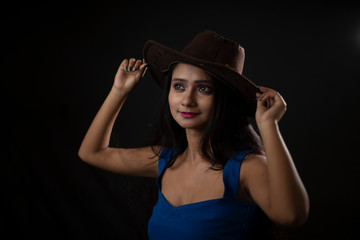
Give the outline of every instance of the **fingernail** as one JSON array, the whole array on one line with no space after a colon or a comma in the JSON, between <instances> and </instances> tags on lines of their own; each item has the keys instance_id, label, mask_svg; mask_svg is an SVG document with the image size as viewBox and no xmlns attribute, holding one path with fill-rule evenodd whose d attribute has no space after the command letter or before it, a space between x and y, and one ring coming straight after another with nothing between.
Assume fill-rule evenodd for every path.
<instances>
[{"instance_id":1,"label":"fingernail","mask_svg":"<svg viewBox=\"0 0 360 240\"><path fill-rule=\"evenodd\" d=\"M131 67L130 68L129 66L128 71L131 71Z\"/></svg>"},{"instance_id":2,"label":"fingernail","mask_svg":"<svg viewBox=\"0 0 360 240\"><path fill-rule=\"evenodd\" d=\"M127 68L128 67L125 67L125 71L128 71Z\"/></svg>"},{"instance_id":3,"label":"fingernail","mask_svg":"<svg viewBox=\"0 0 360 240\"><path fill-rule=\"evenodd\" d=\"M133 67L133 71L136 71L136 67Z\"/></svg>"},{"instance_id":4,"label":"fingernail","mask_svg":"<svg viewBox=\"0 0 360 240\"><path fill-rule=\"evenodd\" d=\"M264 96L260 95L255 98L259 101L263 101L262 100Z\"/></svg>"}]
</instances>

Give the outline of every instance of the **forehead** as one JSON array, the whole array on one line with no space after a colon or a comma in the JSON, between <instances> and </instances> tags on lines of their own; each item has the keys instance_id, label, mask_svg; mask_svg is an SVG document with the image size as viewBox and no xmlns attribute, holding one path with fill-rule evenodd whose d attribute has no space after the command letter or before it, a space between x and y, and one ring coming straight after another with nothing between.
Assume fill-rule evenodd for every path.
<instances>
[{"instance_id":1,"label":"forehead","mask_svg":"<svg viewBox=\"0 0 360 240\"><path fill-rule=\"evenodd\" d=\"M178 63L175 67L172 74L172 78L178 78L185 79L190 81L201 80L212 80L212 76L208 73L202 69L194 65L185 63Z\"/></svg>"}]
</instances>

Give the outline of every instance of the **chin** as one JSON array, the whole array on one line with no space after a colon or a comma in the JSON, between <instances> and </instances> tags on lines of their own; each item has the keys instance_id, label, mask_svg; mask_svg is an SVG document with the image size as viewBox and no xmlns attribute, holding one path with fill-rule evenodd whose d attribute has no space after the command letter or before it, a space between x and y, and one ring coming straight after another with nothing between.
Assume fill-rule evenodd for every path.
<instances>
[{"instance_id":1,"label":"chin","mask_svg":"<svg viewBox=\"0 0 360 240\"><path fill-rule=\"evenodd\" d=\"M179 125L181 127L185 129L198 130L203 131L204 129L204 124L194 124L181 122L177 121L177 122Z\"/></svg>"}]
</instances>

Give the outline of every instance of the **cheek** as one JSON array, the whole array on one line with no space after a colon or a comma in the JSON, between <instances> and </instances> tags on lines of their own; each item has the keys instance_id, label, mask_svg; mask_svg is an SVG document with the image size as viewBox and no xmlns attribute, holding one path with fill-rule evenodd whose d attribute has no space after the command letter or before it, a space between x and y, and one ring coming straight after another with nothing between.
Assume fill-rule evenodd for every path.
<instances>
[{"instance_id":1,"label":"cheek","mask_svg":"<svg viewBox=\"0 0 360 240\"><path fill-rule=\"evenodd\" d=\"M210 97L204 101L203 104L203 108L207 110L209 112L211 112L212 107L213 97Z\"/></svg>"}]
</instances>

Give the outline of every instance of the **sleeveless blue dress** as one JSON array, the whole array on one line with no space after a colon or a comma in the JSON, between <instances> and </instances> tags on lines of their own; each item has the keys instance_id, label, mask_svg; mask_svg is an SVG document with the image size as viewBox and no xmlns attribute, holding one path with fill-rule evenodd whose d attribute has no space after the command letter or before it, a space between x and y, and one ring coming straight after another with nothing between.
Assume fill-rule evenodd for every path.
<instances>
[{"instance_id":1,"label":"sleeveless blue dress","mask_svg":"<svg viewBox=\"0 0 360 240\"><path fill-rule=\"evenodd\" d=\"M223 180L225 189L223 198L209 200L187 204L176 207L172 206L161 193L161 179L166 165L170 159L172 151L166 148L161 152L158 164L159 171L159 175L156 181L158 188L158 201L154 208L148 224L148 235L150 240L211 240L215 239L228 240L243 240L252 239L257 235L257 231L261 231L264 222L267 222L267 218L257 205L238 199L237 196L239 180L239 174L242 161L249 151L236 152L227 162L223 170Z\"/></svg>"}]
</instances>

